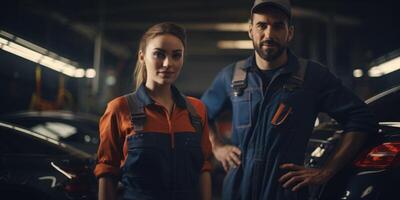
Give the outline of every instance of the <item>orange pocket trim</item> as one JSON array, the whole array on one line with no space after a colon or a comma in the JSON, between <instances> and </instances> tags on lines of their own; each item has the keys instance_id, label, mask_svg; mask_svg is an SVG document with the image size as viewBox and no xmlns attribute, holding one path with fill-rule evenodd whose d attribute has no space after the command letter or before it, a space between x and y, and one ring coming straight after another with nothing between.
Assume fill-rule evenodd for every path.
<instances>
[{"instance_id":1,"label":"orange pocket trim","mask_svg":"<svg viewBox=\"0 0 400 200\"><path fill-rule=\"evenodd\" d=\"M278 108L271 121L271 124L275 125L279 125L283 123L291 112L292 110L291 106L286 112L285 114L279 122L278 121L279 117L281 116L285 109L286 105L282 103L281 103Z\"/></svg>"}]
</instances>

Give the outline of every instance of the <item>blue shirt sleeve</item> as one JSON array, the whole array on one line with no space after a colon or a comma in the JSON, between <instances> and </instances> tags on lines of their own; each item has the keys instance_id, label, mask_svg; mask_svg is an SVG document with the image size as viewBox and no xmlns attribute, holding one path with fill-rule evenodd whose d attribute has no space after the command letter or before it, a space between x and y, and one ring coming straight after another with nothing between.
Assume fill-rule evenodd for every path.
<instances>
[{"instance_id":1,"label":"blue shirt sleeve","mask_svg":"<svg viewBox=\"0 0 400 200\"><path fill-rule=\"evenodd\" d=\"M220 113L222 111L228 106L230 105L230 98L229 98L231 78L232 74L232 67L228 66L218 73L218 74L212 83L212 84L206 91L201 98L201 99L206 106L208 114L208 118L210 122L216 119Z\"/></svg>"},{"instance_id":2,"label":"blue shirt sleeve","mask_svg":"<svg viewBox=\"0 0 400 200\"><path fill-rule=\"evenodd\" d=\"M320 76L321 84L319 88L318 95L318 111L325 112L337 121L343 128L344 132L354 131L368 133L376 133L378 127L376 119L372 112L362 100L357 97L354 93L344 86L342 84L340 80L338 79L325 68L323 68Z\"/></svg>"}]
</instances>

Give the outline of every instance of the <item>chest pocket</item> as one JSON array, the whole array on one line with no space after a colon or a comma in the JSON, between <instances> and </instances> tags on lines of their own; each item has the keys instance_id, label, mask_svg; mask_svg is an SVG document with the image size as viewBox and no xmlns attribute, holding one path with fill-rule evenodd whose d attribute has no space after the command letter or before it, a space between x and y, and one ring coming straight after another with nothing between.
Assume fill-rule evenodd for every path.
<instances>
[{"instance_id":1,"label":"chest pocket","mask_svg":"<svg viewBox=\"0 0 400 200\"><path fill-rule=\"evenodd\" d=\"M168 166L168 160L170 159L167 151L170 146L170 139L168 135L164 135L155 133L139 133L134 135L128 136L127 140L128 148L128 153L127 158L125 164L126 171L140 177L152 176L156 173L160 172L162 168Z\"/></svg>"},{"instance_id":2,"label":"chest pocket","mask_svg":"<svg viewBox=\"0 0 400 200\"><path fill-rule=\"evenodd\" d=\"M314 96L310 90L301 85L292 85L286 84L281 88L279 95L279 103L277 107L271 120L271 124L277 126L281 126L291 121L296 121L298 123L307 119L310 115L310 113L314 113L314 101L312 97Z\"/></svg>"},{"instance_id":3,"label":"chest pocket","mask_svg":"<svg viewBox=\"0 0 400 200\"><path fill-rule=\"evenodd\" d=\"M245 90L241 96L236 96L232 95L231 98L233 110L233 124L235 128L246 128L251 126L251 93L247 90L246 92Z\"/></svg>"},{"instance_id":4,"label":"chest pocket","mask_svg":"<svg viewBox=\"0 0 400 200\"><path fill-rule=\"evenodd\" d=\"M275 126L278 126L282 124L286 121L288 117L291 113L292 111L292 107L287 105L284 103L280 103L275 112L271 120L271 124Z\"/></svg>"}]
</instances>

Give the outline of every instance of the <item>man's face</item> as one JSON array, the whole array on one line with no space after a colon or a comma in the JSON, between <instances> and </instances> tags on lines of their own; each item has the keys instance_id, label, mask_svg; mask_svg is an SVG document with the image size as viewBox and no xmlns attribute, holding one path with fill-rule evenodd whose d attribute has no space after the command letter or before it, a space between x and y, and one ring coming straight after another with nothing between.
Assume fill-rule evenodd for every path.
<instances>
[{"instance_id":1,"label":"man's face","mask_svg":"<svg viewBox=\"0 0 400 200\"><path fill-rule=\"evenodd\" d=\"M268 62L273 61L280 57L285 51L287 47L293 36L294 28L288 24L288 18L283 12L278 9L272 7L268 7L261 12L253 14L252 18L252 22L249 27L249 35L253 42L254 49L258 55Z\"/></svg>"}]
</instances>

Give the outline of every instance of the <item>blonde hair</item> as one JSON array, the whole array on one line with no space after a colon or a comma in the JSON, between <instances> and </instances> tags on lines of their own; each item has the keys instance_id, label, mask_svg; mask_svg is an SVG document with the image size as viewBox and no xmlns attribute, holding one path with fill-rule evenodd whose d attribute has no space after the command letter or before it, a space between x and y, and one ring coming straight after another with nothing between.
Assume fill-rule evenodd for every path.
<instances>
[{"instance_id":1,"label":"blonde hair","mask_svg":"<svg viewBox=\"0 0 400 200\"><path fill-rule=\"evenodd\" d=\"M144 33L140 41L137 54L138 54L138 59L136 63L134 74L135 90L137 90L141 84L146 82L146 68L145 63L140 62L139 57L139 53L142 52L144 53L148 42L149 40L154 38L157 36L166 34L170 34L180 39L185 48L186 44L186 32L184 28L180 26L173 23L167 22L163 22L165 23L160 23L152 26Z\"/></svg>"}]
</instances>

